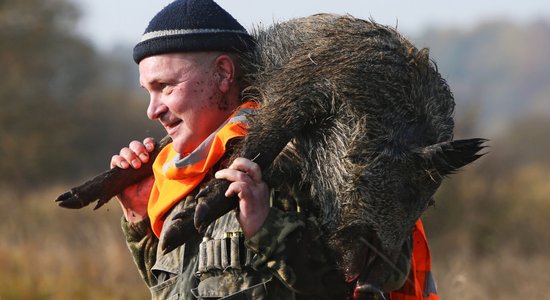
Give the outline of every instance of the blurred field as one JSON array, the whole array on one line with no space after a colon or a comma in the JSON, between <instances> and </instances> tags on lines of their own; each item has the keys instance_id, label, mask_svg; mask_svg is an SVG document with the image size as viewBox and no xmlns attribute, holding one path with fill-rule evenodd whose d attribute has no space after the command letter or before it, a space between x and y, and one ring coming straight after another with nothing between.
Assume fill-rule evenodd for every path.
<instances>
[{"instance_id":1,"label":"blurred field","mask_svg":"<svg viewBox=\"0 0 550 300\"><path fill-rule=\"evenodd\" d=\"M547 299L550 263L550 170L548 166L533 165L511 174L501 174L492 184L474 175L471 170L454 176L452 184L446 184L438 195L439 205L426 213L425 221L433 259L433 267L441 299L471 300L478 299ZM452 203L446 200L461 201Z\"/></svg>"},{"instance_id":2,"label":"blurred field","mask_svg":"<svg viewBox=\"0 0 550 300\"><path fill-rule=\"evenodd\" d=\"M120 209L114 201L98 211L92 211L91 208L75 211L58 208L53 201L65 188L55 187L27 194L21 193L10 193L4 187L0 195L0 299L148 299L148 291L142 283L128 252L120 228Z\"/></svg>"}]
</instances>

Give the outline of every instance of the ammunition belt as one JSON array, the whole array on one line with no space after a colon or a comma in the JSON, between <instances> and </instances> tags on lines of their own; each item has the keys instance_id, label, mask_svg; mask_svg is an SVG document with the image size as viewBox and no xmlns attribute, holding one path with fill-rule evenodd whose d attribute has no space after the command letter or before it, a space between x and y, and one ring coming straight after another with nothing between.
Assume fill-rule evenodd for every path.
<instances>
[{"instance_id":1,"label":"ammunition belt","mask_svg":"<svg viewBox=\"0 0 550 300\"><path fill-rule=\"evenodd\" d=\"M240 270L251 265L253 253L244 246L244 237L242 232L227 232L224 238L220 239L213 239L205 236L199 246L198 268L196 274L199 276L208 272L213 272L237 270Z\"/></svg>"}]
</instances>

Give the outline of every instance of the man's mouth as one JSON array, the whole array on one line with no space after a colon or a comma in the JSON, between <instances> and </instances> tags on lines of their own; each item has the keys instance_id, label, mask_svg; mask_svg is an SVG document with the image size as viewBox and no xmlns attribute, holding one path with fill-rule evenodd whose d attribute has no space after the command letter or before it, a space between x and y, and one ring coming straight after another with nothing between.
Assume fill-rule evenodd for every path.
<instances>
[{"instance_id":1,"label":"man's mouth","mask_svg":"<svg viewBox=\"0 0 550 300\"><path fill-rule=\"evenodd\" d=\"M182 119L178 119L167 123L163 122L162 124L166 131L168 135L173 136L177 130L178 126L182 123Z\"/></svg>"}]
</instances>

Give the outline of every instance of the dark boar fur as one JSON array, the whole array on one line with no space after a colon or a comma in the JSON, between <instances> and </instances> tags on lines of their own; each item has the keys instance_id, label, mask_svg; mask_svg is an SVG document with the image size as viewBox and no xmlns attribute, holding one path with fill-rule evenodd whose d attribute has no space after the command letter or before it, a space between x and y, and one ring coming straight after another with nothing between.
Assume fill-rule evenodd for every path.
<instances>
[{"instance_id":1,"label":"dark boar fur","mask_svg":"<svg viewBox=\"0 0 550 300\"><path fill-rule=\"evenodd\" d=\"M250 57L246 57L245 72L251 85L245 90L245 97L261 102L261 108L251 116L249 132L233 156L254 159L263 171L265 180L273 189L292 182L307 190L314 202L301 204L312 208L323 231L326 243L348 282L356 284L355 298L378 297L404 242L410 235L415 222L433 201L432 197L446 175L477 159L484 139L453 140L453 119L454 99L449 87L431 60L427 49L418 49L392 28L348 16L322 14L285 22L257 32L257 47ZM173 229L160 244L167 252L185 241L191 223L189 219L194 214L195 227L201 232L214 220L236 206L237 199L226 199L224 194L229 182L215 179L199 193L197 206L189 206L196 211L183 211L170 221Z\"/></svg>"},{"instance_id":2,"label":"dark boar fur","mask_svg":"<svg viewBox=\"0 0 550 300\"><path fill-rule=\"evenodd\" d=\"M357 293L376 293L392 269L386 262L395 260L416 221L432 202L432 197L446 175L478 158L483 139L453 141L453 119L454 99L449 87L429 57L427 49L418 49L392 28L352 17L323 14L289 21L257 33L258 47L251 62L255 62L253 84L247 91L249 98L261 101L261 109L252 116L249 132L235 155L255 160L264 171L264 179L272 188L287 182L294 182L309 189L318 220L325 234L326 241L348 281L358 281ZM214 219L226 211L213 213L218 204L228 202L223 195L228 183L217 179L200 195L195 214L195 224L200 231ZM373 246L383 255L367 255Z\"/></svg>"}]
</instances>

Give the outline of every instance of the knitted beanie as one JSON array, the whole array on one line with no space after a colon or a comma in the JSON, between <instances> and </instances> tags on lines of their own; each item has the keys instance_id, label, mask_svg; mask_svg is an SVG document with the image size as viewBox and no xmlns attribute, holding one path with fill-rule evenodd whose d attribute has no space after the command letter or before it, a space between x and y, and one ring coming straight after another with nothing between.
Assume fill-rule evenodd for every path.
<instances>
[{"instance_id":1,"label":"knitted beanie","mask_svg":"<svg viewBox=\"0 0 550 300\"><path fill-rule=\"evenodd\" d=\"M143 59L150 56L167 53L205 51L244 52L251 49L253 44L253 39L247 32L244 27L227 12L212 0L176 0L168 5L153 17L145 31L140 42L134 47L133 58L137 64Z\"/></svg>"}]
</instances>

